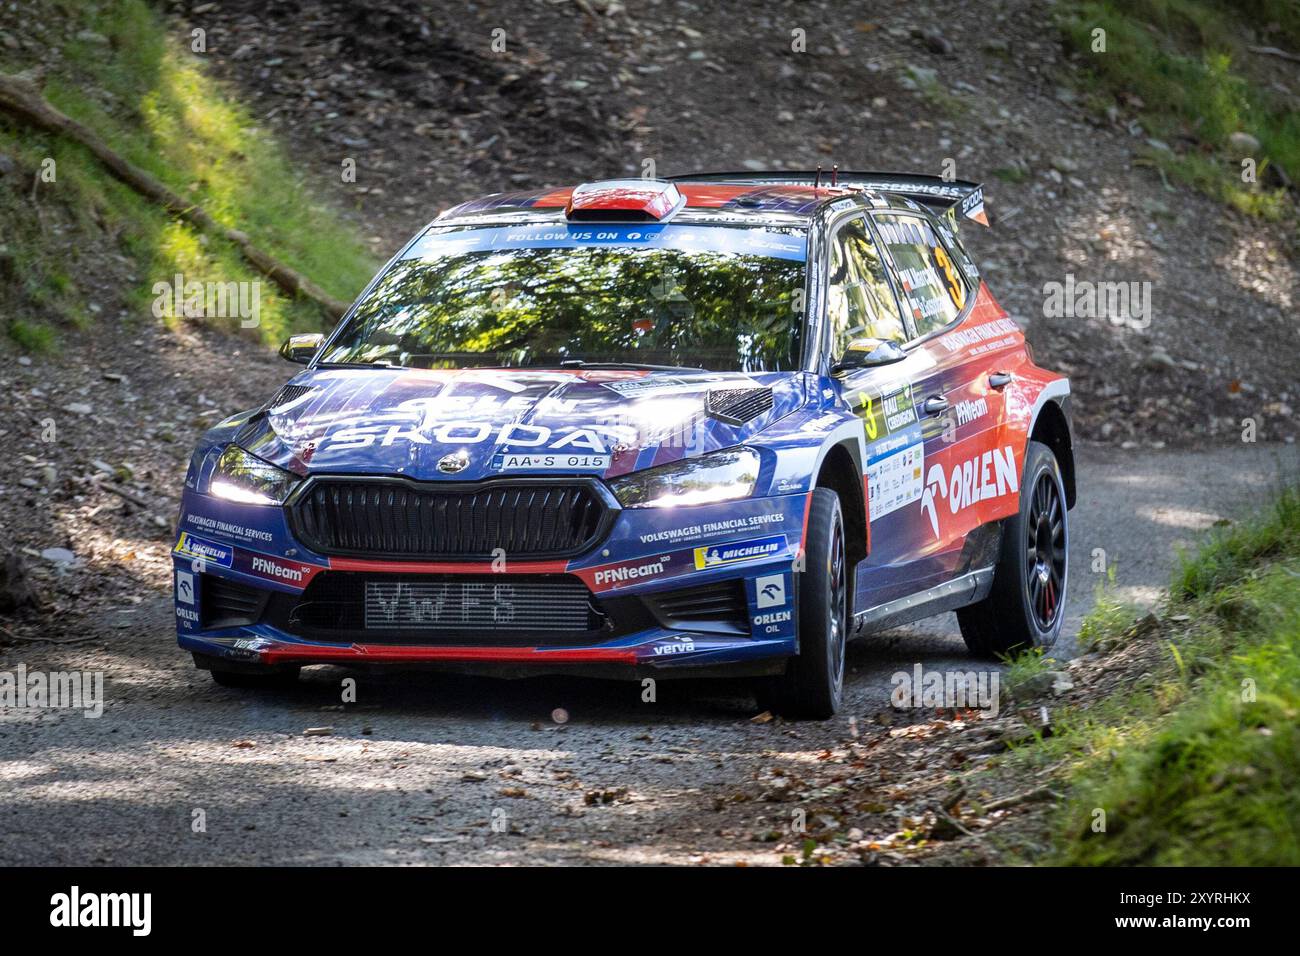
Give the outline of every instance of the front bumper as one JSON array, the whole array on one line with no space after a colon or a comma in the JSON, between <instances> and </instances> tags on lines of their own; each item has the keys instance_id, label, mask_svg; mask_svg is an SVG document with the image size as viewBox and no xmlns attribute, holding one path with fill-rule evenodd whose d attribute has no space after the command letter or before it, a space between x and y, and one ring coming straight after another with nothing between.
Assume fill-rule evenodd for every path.
<instances>
[{"instance_id":1,"label":"front bumper","mask_svg":"<svg viewBox=\"0 0 1300 956\"><path fill-rule=\"evenodd\" d=\"M551 672L701 675L715 670L767 672L797 650L793 563L802 546L807 495L797 494L675 509L623 509L598 545L580 557L565 560L504 562L392 561L312 554L293 537L282 509L233 503L186 491L173 556L178 643L183 649L241 667L323 664L394 666L428 665L509 675ZM550 626L543 606L537 629L492 624L494 608L512 605L525 587L552 583L587 592L591 610L589 624L566 631ZM448 627L445 605L471 623ZM322 593L352 595L334 604L317 600Z\"/></svg>"}]
</instances>

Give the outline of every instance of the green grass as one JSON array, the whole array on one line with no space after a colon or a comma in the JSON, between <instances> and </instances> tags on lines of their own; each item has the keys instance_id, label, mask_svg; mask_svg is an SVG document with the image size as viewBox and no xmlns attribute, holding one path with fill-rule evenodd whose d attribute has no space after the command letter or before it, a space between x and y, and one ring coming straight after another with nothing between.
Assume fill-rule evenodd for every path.
<instances>
[{"instance_id":1,"label":"green grass","mask_svg":"<svg viewBox=\"0 0 1300 956\"><path fill-rule=\"evenodd\" d=\"M1030 177L1029 169L1016 166L1008 166L994 169L992 173L1001 181L1014 184L1018 184L1027 181Z\"/></svg>"},{"instance_id":2,"label":"green grass","mask_svg":"<svg viewBox=\"0 0 1300 956\"><path fill-rule=\"evenodd\" d=\"M1086 651L1102 651L1111 649L1125 642L1130 633L1130 627L1139 615L1138 609L1130 603L1119 599L1115 596L1116 567L1112 564L1107 570L1106 580L1098 584L1094 591L1094 607L1081 624L1078 643Z\"/></svg>"},{"instance_id":3,"label":"green grass","mask_svg":"<svg viewBox=\"0 0 1300 956\"><path fill-rule=\"evenodd\" d=\"M12 340L27 352L45 353L56 351L57 340L54 331L47 325L33 323L22 319L12 319L7 327L7 331Z\"/></svg>"},{"instance_id":4,"label":"green grass","mask_svg":"<svg viewBox=\"0 0 1300 956\"><path fill-rule=\"evenodd\" d=\"M1284 489L1276 503L1270 520L1245 524L1214 536L1193 557L1181 556L1173 582L1173 593L1176 599L1189 600L1210 598L1218 591L1238 583L1262 560L1300 555L1300 490Z\"/></svg>"},{"instance_id":5,"label":"green grass","mask_svg":"<svg viewBox=\"0 0 1300 956\"><path fill-rule=\"evenodd\" d=\"M1284 189L1263 185L1268 164L1275 163L1293 177L1300 176L1300 116L1258 74L1259 64L1250 64L1245 29L1276 23L1281 43L1300 41L1300 7L1286 0L1252 0L1246 4L1200 0L1074 0L1064 6L1062 23L1067 43L1085 63L1084 77L1095 89L1091 102L1132 104L1149 135L1172 148L1151 150L1146 157L1170 179L1184 182L1251 215L1281 221L1295 208ZM1242 182L1242 151L1229 142L1238 131L1258 138L1261 147L1250 157L1257 163L1257 184ZM1106 51L1093 52L1093 29L1106 30Z\"/></svg>"},{"instance_id":6,"label":"green grass","mask_svg":"<svg viewBox=\"0 0 1300 956\"><path fill-rule=\"evenodd\" d=\"M67 40L57 70L45 80L44 95L54 106L93 129L124 157L207 211L220 223L246 232L255 244L311 278L337 298L351 299L378 266L354 230L316 199L336 183L305 183L269 133L255 125L234 97L205 73L201 57L191 54L182 37L169 37L158 14L142 0L128 0L95 6L63 1L56 6L81 29L107 36L112 47L81 40ZM152 320L155 282L170 282L178 272L189 282L260 282L260 326L249 333L272 345L291 332L320 329L325 320L311 302L291 298L250 267L232 244L175 219L109 176L85 150L66 141L0 121L0 148L32 170L48 155L57 162L58 182L40 186L41 202L61 202L90 236L106 233L137 263L138 284L127 297L132 312ZM60 323L86 326L82 295L75 286L77 256L66 241L42 231L29 209L0 209L0 217L20 223L17 234L5 239L25 279L22 323L29 326L52 314ZM25 348L33 338L10 322L9 336ZM204 320L238 331L239 318ZM19 204L25 198L14 192L0 195L0 203ZM168 308L163 318L166 323L183 322Z\"/></svg>"},{"instance_id":7,"label":"green grass","mask_svg":"<svg viewBox=\"0 0 1300 956\"><path fill-rule=\"evenodd\" d=\"M967 112L967 104L957 95L953 93L938 79L937 74L912 67L907 67L903 75L919 93L927 105L937 112L952 119L960 118Z\"/></svg>"},{"instance_id":8,"label":"green grass","mask_svg":"<svg viewBox=\"0 0 1300 956\"><path fill-rule=\"evenodd\" d=\"M1004 684L1009 695L1014 699L1018 692L1037 682L1041 676L1059 668L1058 661L1044 656L1043 648L1031 648L1004 660L1007 665L1007 669L1003 676Z\"/></svg>"},{"instance_id":9,"label":"green grass","mask_svg":"<svg viewBox=\"0 0 1300 956\"><path fill-rule=\"evenodd\" d=\"M1133 685L1085 709L1070 709L1059 716L1055 735L1024 760L1065 764L1072 796L1060 817L1053 862L1080 865L1300 865L1300 492L1284 490L1274 507L1260 518L1217 535L1194 557L1184 558L1177 572L1163 631L1144 637L1159 642L1160 662ZM1118 619L1095 623L1095 632L1115 631L1128 626ZM1096 810L1105 811L1105 831L1093 831Z\"/></svg>"}]
</instances>

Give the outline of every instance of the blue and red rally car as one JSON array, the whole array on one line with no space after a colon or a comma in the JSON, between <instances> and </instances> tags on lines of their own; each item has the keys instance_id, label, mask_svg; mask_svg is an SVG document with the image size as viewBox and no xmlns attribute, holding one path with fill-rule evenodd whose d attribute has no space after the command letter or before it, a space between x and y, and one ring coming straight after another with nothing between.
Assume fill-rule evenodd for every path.
<instances>
[{"instance_id":1,"label":"blue and red rally car","mask_svg":"<svg viewBox=\"0 0 1300 956\"><path fill-rule=\"evenodd\" d=\"M204 435L189 465L174 552L178 643L222 685L244 685L295 676L302 665L435 665L507 675L563 671L628 676L744 675L759 678L760 701L789 715L828 718L841 704L847 638L956 608L968 647L981 656L1052 644L1060 629L1067 576L1067 512L1075 497L1066 378L1034 365L1020 330L993 298L958 238L959 221L985 219L979 186L922 176L842 172L831 186L816 173L724 173L655 180L604 181L539 193L496 194L450 209L412 239L374 279L331 334L291 337L281 354L307 366L264 405L226 420Z\"/></svg>"}]
</instances>

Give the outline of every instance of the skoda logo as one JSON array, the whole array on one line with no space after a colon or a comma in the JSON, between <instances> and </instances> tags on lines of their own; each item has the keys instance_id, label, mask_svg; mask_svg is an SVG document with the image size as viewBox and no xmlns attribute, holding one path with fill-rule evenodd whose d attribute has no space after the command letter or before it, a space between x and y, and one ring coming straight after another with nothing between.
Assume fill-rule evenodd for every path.
<instances>
[{"instance_id":1,"label":"skoda logo","mask_svg":"<svg viewBox=\"0 0 1300 956\"><path fill-rule=\"evenodd\" d=\"M465 469L469 463L469 454L463 449L456 452L445 455L437 462L437 468L440 472L452 474L457 473Z\"/></svg>"}]
</instances>

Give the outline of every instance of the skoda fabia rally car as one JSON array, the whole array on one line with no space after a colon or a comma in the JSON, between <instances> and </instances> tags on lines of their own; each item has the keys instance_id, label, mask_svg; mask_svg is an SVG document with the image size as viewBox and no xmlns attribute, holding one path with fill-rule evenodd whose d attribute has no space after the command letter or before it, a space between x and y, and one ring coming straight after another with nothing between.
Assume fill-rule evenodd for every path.
<instances>
[{"instance_id":1,"label":"skoda fabia rally car","mask_svg":"<svg viewBox=\"0 0 1300 956\"><path fill-rule=\"evenodd\" d=\"M281 354L307 366L261 407L229 418L204 435L189 465L174 551L178 642L221 685L244 685L295 676L303 665L435 665L506 675L567 672L620 676L755 676L762 703L793 716L828 718L840 706L848 638L954 609L970 651L985 657L1052 643L1061 628L1067 576L1067 512L1075 497L1066 378L1034 365L1019 327L995 301L957 237L960 222L985 220L980 187L931 177L847 172L827 186L819 174L725 174L601 182L544 192L497 194L450 209L412 239L373 280L330 335L293 336Z\"/></svg>"}]
</instances>

